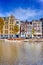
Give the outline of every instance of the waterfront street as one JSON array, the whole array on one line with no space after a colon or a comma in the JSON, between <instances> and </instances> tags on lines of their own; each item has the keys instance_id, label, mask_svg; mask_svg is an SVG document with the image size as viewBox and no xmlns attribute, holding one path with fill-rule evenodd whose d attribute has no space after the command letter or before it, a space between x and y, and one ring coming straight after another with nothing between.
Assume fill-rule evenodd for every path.
<instances>
[{"instance_id":1,"label":"waterfront street","mask_svg":"<svg viewBox=\"0 0 43 65\"><path fill-rule=\"evenodd\" d=\"M0 65L43 65L43 42L38 43L40 42L29 42L31 43L27 42L16 42L18 43L14 42L10 42L0 41Z\"/></svg>"}]
</instances>

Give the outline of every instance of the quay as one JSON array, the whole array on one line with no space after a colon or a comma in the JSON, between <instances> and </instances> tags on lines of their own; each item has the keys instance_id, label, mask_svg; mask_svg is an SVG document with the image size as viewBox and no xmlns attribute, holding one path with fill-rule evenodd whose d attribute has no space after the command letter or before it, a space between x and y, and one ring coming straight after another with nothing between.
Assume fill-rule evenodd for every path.
<instances>
[{"instance_id":1,"label":"quay","mask_svg":"<svg viewBox=\"0 0 43 65\"><path fill-rule=\"evenodd\" d=\"M0 39L0 41L12 42L43 42L43 38L33 38L29 39L21 38L15 38L13 39Z\"/></svg>"}]
</instances>

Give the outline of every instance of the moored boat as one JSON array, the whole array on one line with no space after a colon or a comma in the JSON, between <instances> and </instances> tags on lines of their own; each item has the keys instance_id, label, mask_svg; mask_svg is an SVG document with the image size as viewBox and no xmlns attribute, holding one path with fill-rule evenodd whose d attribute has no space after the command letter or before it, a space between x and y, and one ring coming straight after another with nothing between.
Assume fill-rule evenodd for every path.
<instances>
[{"instance_id":1,"label":"moored boat","mask_svg":"<svg viewBox=\"0 0 43 65\"><path fill-rule=\"evenodd\" d=\"M5 42L22 42L19 40L11 40L5 39Z\"/></svg>"}]
</instances>

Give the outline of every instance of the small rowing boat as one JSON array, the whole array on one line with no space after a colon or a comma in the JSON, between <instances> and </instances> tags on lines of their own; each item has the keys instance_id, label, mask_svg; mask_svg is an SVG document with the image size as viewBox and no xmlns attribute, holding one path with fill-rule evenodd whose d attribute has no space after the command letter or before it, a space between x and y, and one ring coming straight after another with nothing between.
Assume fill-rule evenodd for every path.
<instances>
[{"instance_id":1,"label":"small rowing boat","mask_svg":"<svg viewBox=\"0 0 43 65\"><path fill-rule=\"evenodd\" d=\"M21 40L11 40L5 39L5 42L21 42Z\"/></svg>"}]
</instances>

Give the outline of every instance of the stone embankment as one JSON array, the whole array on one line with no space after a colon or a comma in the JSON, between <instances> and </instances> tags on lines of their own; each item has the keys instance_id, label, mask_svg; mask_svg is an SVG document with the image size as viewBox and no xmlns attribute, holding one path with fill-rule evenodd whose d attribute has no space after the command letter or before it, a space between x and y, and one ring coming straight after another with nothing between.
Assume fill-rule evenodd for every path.
<instances>
[{"instance_id":1,"label":"stone embankment","mask_svg":"<svg viewBox=\"0 0 43 65\"><path fill-rule=\"evenodd\" d=\"M29 42L43 42L43 38L31 38L33 39L29 39Z\"/></svg>"},{"instance_id":2,"label":"stone embankment","mask_svg":"<svg viewBox=\"0 0 43 65\"><path fill-rule=\"evenodd\" d=\"M6 40L11 41L9 40L14 41L12 40L16 41L27 42L43 42L43 38L35 38L29 39L19 38L15 38L13 39L8 39ZM0 39L0 41L5 41L5 39Z\"/></svg>"}]
</instances>

